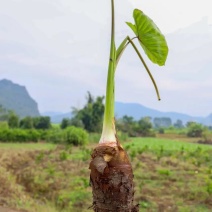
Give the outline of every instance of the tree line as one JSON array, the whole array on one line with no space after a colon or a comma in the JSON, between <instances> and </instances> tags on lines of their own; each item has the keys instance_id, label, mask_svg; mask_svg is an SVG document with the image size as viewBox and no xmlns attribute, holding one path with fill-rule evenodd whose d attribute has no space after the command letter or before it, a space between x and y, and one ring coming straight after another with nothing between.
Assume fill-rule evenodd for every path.
<instances>
[{"instance_id":1,"label":"tree line","mask_svg":"<svg viewBox=\"0 0 212 212\"><path fill-rule=\"evenodd\" d=\"M29 129L50 129L51 127L51 121L50 117L46 116L33 117L29 116L20 119L18 115L13 111L5 109L1 104L0 106L0 121L3 122L7 122L8 126L12 129L16 128Z\"/></svg>"},{"instance_id":2,"label":"tree line","mask_svg":"<svg viewBox=\"0 0 212 212\"><path fill-rule=\"evenodd\" d=\"M126 133L131 137L148 136L154 136L156 132L164 133L165 129L173 128L176 129L187 129L186 134L191 137L201 137L204 131L212 129L211 127L206 127L201 124L193 122L189 122L184 125L182 120L178 119L173 124L171 118L167 117L156 117L152 119L151 117L142 117L138 120L135 120L133 117L125 115L122 118L116 119L117 130ZM72 118L64 118L59 126L63 129L69 126L74 126L83 128L90 133L95 132L100 133L102 123L103 119L104 109L104 97L100 96L96 98L93 97L89 91L86 98L86 103L82 109L72 108L72 112L73 116Z\"/></svg>"},{"instance_id":3,"label":"tree line","mask_svg":"<svg viewBox=\"0 0 212 212\"><path fill-rule=\"evenodd\" d=\"M132 117L126 115L121 118L117 119L116 122L117 130L126 134L131 137L148 136L155 136L156 133L164 133L165 130L173 128L176 129L187 129L186 136L195 137L199 137L203 136L204 132L212 129L211 127L206 127L201 124L193 122L189 122L184 125L182 121L178 120L173 124L171 118L167 117L156 117L152 119L151 117L142 117L138 120L136 120ZM90 133L100 133L103 119L104 109L104 96L93 97L89 91L86 97L86 102L83 108L79 109L75 108L72 108L72 118L65 118L61 121L60 126L61 129L65 129L71 126L83 129ZM23 129L28 129L47 130L52 128L51 120L49 116L29 117L29 116L21 119L12 111L8 111L0 105L0 121L7 121L8 125L10 129L14 129L18 128Z\"/></svg>"}]
</instances>

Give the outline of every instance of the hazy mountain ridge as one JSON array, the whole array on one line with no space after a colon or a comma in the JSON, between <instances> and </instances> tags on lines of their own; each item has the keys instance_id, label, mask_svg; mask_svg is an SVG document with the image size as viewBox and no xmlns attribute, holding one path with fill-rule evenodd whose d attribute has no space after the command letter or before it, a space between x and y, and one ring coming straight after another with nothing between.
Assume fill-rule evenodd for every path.
<instances>
[{"instance_id":1,"label":"hazy mountain ridge","mask_svg":"<svg viewBox=\"0 0 212 212\"><path fill-rule=\"evenodd\" d=\"M181 113L171 112L162 112L159 110L174 111L190 111L186 108L198 108L201 114L206 106L204 105L211 105L211 87L212 71L211 73L212 65L212 56L211 52L212 46L212 26L208 24L207 17L194 24L185 28L179 30L166 36L169 46L170 51L166 65L163 69L166 73L163 74L163 79L160 83L160 90L163 91L163 98L165 101L161 102L160 109L156 110L145 107L140 104L132 103L126 103L116 102L116 116L119 117L126 115L132 116L136 119L146 116L157 117L170 117L174 123L177 119L181 119L185 123L188 121L196 121L208 125L212 125L212 114L204 117L196 117ZM43 114L51 117L53 122L58 123L65 117L70 118L71 116L71 112L66 113L54 112L49 113L43 113ZM1 60L8 65L8 69L12 69L16 70L17 64L13 64L11 61ZM127 101L136 102L136 101L128 99L126 100L122 97L122 93L126 96L126 92L120 92L118 95L123 102ZM62 82L68 82L68 88L76 90L78 88L70 86L72 78L68 80L63 80ZM78 80L73 79L75 84L81 86L82 77ZM3 48L0 49L0 53L5 54L5 50L7 49L7 44L5 48L2 42ZM47 110L52 110L48 104L53 102L46 99ZM50 81L56 84L61 82L50 77ZM55 97L61 102L63 101L63 95ZM156 79L161 72L154 73ZM26 53L33 52L32 49L27 49ZM75 91L72 95L71 100L73 102L73 97L76 93ZM51 89L51 93L44 96L51 96L53 92ZM131 52L126 52L126 55L130 56ZM125 84L130 82L122 80ZM77 94L78 98L83 94ZM88 90L91 89L91 93L93 88L89 87ZM99 73L99 65L98 70L95 74ZM9 47L13 50L13 45ZM33 74L30 78L34 79ZM39 85L37 91L39 94ZM154 105L150 107L159 107ZM21 66L20 70L24 70ZM23 68L27 69L30 67L25 67ZM82 84L85 88L86 84ZM20 76L23 76L20 71ZM57 100L53 103L56 104ZM67 103L67 97L65 101ZM36 78L40 80L37 76ZM66 91L68 94L68 89Z\"/></svg>"},{"instance_id":2,"label":"hazy mountain ridge","mask_svg":"<svg viewBox=\"0 0 212 212\"><path fill-rule=\"evenodd\" d=\"M40 115L45 116L49 116L51 118L51 122L56 123L61 123L61 121L65 118L69 118L69 120L72 116L72 113L70 112L65 113L59 112L54 112L50 111L52 112L45 112Z\"/></svg>"},{"instance_id":3,"label":"hazy mountain ridge","mask_svg":"<svg viewBox=\"0 0 212 212\"><path fill-rule=\"evenodd\" d=\"M0 104L6 108L15 111L20 117L31 116L39 116L38 106L36 102L30 96L26 88L23 86L16 84L9 80L4 79L0 81ZM115 114L116 118L120 118L125 115L130 116L137 120L143 117L149 116L153 119L156 117L167 117L171 118L173 123L178 119L182 120L184 124L189 121L193 121L201 123L205 125L212 125L212 113L205 117L199 117L191 116L186 114L174 112L162 112L158 110L147 107L137 103L129 103L115 102ZM63 118L71 118L72 116L71 111L66 113L56 112L52 111L48 112L42 113L42 115L51 117L51 121L54 123L60 123Z\"/></svg>"},{"instance_id":4,"label":"hazy mountain ridge","mask_svg":"<svg viewBox=\"0 0 212 212\"><path fill-rule=\"evenodd\" d=\"M153 119L156 117L168 117L172 119L172 123L175 123L178 119L182 120L185 125L188 121L193 121L204 124L205 125L212 125L212 114L211 114L206 117L199 117L191 116L186 114L175 112L161 112L161 111L149 108L137 103L128 103L116 102L115 105L115 115L117 119L123 117L124 115L131 116L136 120L140 119L140 118L149 116ZM61 122L63 118L71 118L72 116L71 112L67 113L61 113L57 112L55 116L52 112L50 114L49 112L41 114L44 115L49 114L53 123L59 123Z\"/></svg>"},{"instance_id":5,"label":"hazy mountain ridge","mask_svg":"<svg viewBox=\"0 0 212 212\"><path fill-rule=\"evenodd\" d=\"M134 103L126 103L116 102L115 109L115 113L117 118L119 118L125 115L131 116L138 120L139 119L143 117L149 116L150 117L153 119L156 117L168 117L172 119L172 123L173 123L178 119L182 120L184 124L189 121L193 121L207 125L212 125L212 114L206 117L199 117L191 116L186 114L175 112L163 112L153 109L146 107L140 104Z\"/></svg>"},{"instance_id":6,"label":"hazy mountain ridge","mask_svg":"<svg viewBox=\"0 0 212 212\"><path fill-rule=\"evenodd\" d=\"M27 90L25 87L14 83L12 81L5 79L1 80L0 81L0 103L5 109L14 111L17 115L21 117L30 116L35 117L33 116L38 116L40 115L36 101L32 99Z\"/></svg>"},{"instance_id":7,"label":"hazy mountain ridge","mask_svg":"<svg viewBox=\"0 0 212 212\"><path fill-rule=\"evenodd\" d=\"M58 36L46 36L53 38L46 40L44 34L38 34L36 43L17 23L15 19L9 19L4 15L0 25L12 34L9 38L5 33L5 39L0 39L0 61L1 77L9 79L18 82L25 80L25 84L33 93L37 93L36 99L41 105L42 110L49 111L47 110L63 111L71 106L76 105L80 102L84 102L84 94L88 90L97 95L101 95L104 91L104 83L107 66L107 62L108 52L104 50L109 47L106 38L107 31L102 23L98 23L98 26L91 20L87 20L86 27L90 21L90 32L96 31L98 27L99 33L90 40L84 40L80 42L74 39L78 35L76 31L73 37L68 33L61 33L61 43ZM145 75L139 75L143 72L136 72L136 68L142 69L140 62L130 47L124 53L116 76L117 78L116 84L117 88L123 87L123 90L115 90L119 101L144 103L150 107L165 111L183 111L187 113L208 115L211 111L210 107L212 100L211 90L212 68L212 34L211 27L208 23L207 19L202 19L196 23L166 35L167 40L169 47L169 53L165 67L158 67L146 61L160 88L161 96L164 101L157 105L148 97L152 84L146 85L146 80ZM117 30L118 34L117 39L121 39L116 43L119 44L126 32ZM141 95L147 100L142 102L138 100L138 91L142 91ZM129 95L125 95L129 93L128 85L134 91ZM19 42L23 38L26 42ZM144 53L141 49L141 54L145 57ZM57 27L52 23L53 29ZM83 29L76 27L77 31ZM53 90L58 91L57 96ZM57 70L61 69L61 75ZM43 44L48 45L43 48ZM38 44L42 45L41 49ZM69 22L69 26L73 26ZM55 97L58 101L54 101ZM84 16L82 13L82 20Z\"/></svg>"}]
</instances>

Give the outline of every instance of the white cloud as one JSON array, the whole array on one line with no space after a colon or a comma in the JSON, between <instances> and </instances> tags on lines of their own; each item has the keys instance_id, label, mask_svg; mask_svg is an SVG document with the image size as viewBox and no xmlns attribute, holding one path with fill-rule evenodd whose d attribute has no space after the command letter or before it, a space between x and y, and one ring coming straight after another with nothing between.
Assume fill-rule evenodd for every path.
<instances>
[{"instance_id":1,"label":"white cloud","mask_svg":"<svg viewBox=\"0 0 212 212\"><path fill-rule=\"evenodd\" d=\"M211 1L212 0L201 0L203 1L197 0L180 0L176 1L164 0L157 1L159 0L150 0L152 1L146 0L141 1L139 0L131 0L134 6L139 8L145 12L149 16L159 25L162 31L166 33L175 31L175 30L179 28L183 28L188 26L195 22L199 21L202 17L209 17L209 21L212 25Z\"/></svg>"}]
</instances>

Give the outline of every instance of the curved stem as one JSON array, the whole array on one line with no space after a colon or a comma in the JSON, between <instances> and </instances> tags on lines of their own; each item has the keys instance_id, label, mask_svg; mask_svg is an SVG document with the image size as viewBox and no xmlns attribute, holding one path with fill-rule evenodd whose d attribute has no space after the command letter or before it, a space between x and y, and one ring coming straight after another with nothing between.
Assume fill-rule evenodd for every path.
<instances>
[{"instance_id":1,"label":"curved stem","mask_svg":"<svg viewBox=\"0 0 212 212\"><path fill-rule=\"evenodd\" d=\"M149 76L151 79L156 91L159 102L161 100L160 98L159 91L157 87L157 85L149 69L141 55L134 43L133 40L139 37L133 37L132 39L128 36L127 36L120 45L118 49L117 49L116 66L117 66L120 59L124 51L129 44L130 43L132 45L136 52L143 64L146 70L149 75Z\"/></svg>"},{"instance_id":2,"label":"curved stem","mask_svg":"<svg viewBox=\"0 0 212 212\"><path fill-rule=\"evenodd\" d=\"M133 41L128 37L129 44L130 42L131 44L135 50L137 54L142 62L146 70L149 75L149 76L151 79L156 91L159 102L161 99L159 93L159 89L158 91L157 85L149 69L140 53L136 47Z\"/></svg>"}]
</instances>

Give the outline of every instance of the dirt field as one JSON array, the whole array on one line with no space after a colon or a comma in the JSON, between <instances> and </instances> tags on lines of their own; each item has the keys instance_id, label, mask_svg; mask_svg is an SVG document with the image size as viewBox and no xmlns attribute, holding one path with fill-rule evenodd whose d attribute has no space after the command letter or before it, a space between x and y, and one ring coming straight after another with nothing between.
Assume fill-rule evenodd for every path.
<instances>
[{"instance_id":1,"label":"dirt field","mask_svg":"<svg viewBox=\"0 0 212 212\"><path fill-rule=\"evenodd\" d=\"M28 212L24 210L20 210L18 211L13 209L7 208L0 206L0 212Z\"/></svg>"},{"instance_id":2,"label":"dirt field","mask_svg":"<svg viewBox=\"0 0 212 212\"><path fill-rule=\"evenodd\" d=\"M17 145L13 144L4 145L0 144L0 212L68 212L72 211L77 212L87 212L92 203L91 190L89 183L89 173L88 166L90 159L90 154L91 146L83 147L76 147L58 146L54 148L46 149L45 144L37 144L30 148L22 144ZM135 194L135 202L140 204L140 211L145 212L159 211L160 212L184 212L188 211L197 212L212 212L212 145L193 144L189 141L154 138L136 138L131 142L126 142L124 145L131 159L134 172ZM22 208L26 210L16 210L11 208Z\"/></svg>"}]
</instances>

